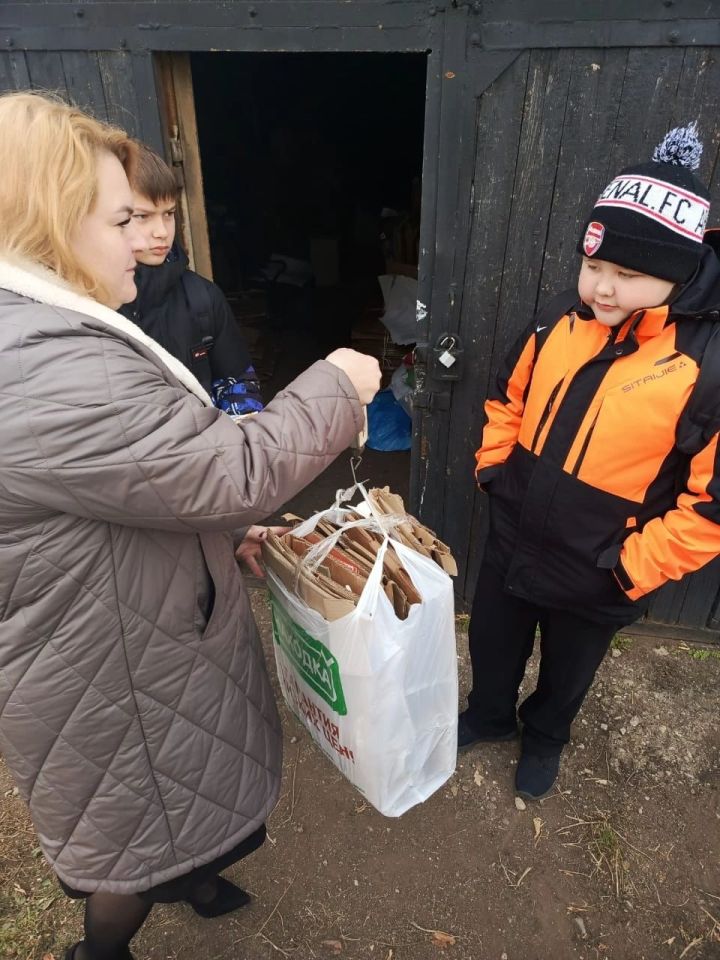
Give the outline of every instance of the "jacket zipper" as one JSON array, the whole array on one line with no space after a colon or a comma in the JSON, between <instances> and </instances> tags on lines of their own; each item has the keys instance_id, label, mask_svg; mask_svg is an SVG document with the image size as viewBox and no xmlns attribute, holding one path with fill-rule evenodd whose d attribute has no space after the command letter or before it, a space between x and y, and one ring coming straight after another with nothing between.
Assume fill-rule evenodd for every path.
<instances>
[{"instance_id":1,"label":"jacket zipper","mask_svg":"<svg viewBox=\"0 0 720 960\"><path fill-rule=\"evenodd\" d=\"M572 477L577 477L581 466L584 460L601 410L599 408L587 432L577 459L571 473Z\"/></svg>"},{"instance_id":2,"label":"jacket zipper","mask_svg":"<svg viewBox=\"0 0 720 960\"><path fill-rule=\"evenodd\" d=\"M596 426L602 404L597 411L584 439L583 443L571 473L572 477L577 477L580 469L584 460ZM614 327L609 330L608 335L608 343L615 343L619 331L619 327ZM641 313L639 318L640 320L645 313Z\"/></svg>"},{"instance_id":3,"label":"jacket zipper","mask_svg":"<svg viewBox=\"0 0 720 960\"><path fill-rule=\"evenodd\" d=\"M531 446L531 452L534 453L541 433L552 411L554 402L564 382L564 377L556 385L551 393L545 408L539 422L534 435Z\"/></svg>"}]
</instances>

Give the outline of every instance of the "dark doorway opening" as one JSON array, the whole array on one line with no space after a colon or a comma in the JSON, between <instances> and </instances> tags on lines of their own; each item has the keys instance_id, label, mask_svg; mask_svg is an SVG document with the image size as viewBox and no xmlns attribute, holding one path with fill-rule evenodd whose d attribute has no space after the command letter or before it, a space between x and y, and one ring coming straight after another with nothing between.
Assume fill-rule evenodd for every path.
<instances>
[{"instance_id":1,"label":"dark doorway opening","mask_svg":"<svg viewBox=\"0 0 720 960\"><path fill-rule=\"evenodd\" d=\"M251 349L266 402L310 364L338 346L351 346L379 357L385 388L411 346L394 345L382 324L383 298L377 277L384 274L417 277L427 57L421 54L241 54L201 53L190 57L214 278L227 295ZM387 484L407 498L411 453L367 451L361 474L376 484ZM322 507L338 487L351 483L347 457L341 457L311 489L308 502L292 502L298 513Z\"/></svg>"}]
</instances>

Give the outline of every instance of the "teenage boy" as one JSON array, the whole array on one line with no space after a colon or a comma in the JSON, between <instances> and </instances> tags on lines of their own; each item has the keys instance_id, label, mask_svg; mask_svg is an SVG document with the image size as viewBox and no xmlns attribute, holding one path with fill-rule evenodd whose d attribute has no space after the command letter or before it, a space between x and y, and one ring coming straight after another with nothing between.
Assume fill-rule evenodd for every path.
<instances>
[{"instance_id":1,"label":"teenage boy","mask_svg":"<svg viewBox=\"0 0 720 960\"><path fill-rule=\"evenodd\" d=\"M218 286L188 269L188 258L175 240L177 202L179 189L172 171L163 159L143 144L139 144L139 154L136 166L130 177L134 196L133 219L144 236L146 248L137 255L136 283L138 291L137 299L120 310L192 371L211 395L215 405L234 415L258 412L263 407L256 375L247 346L225 297Z\"/></svg>"}]
</instances>

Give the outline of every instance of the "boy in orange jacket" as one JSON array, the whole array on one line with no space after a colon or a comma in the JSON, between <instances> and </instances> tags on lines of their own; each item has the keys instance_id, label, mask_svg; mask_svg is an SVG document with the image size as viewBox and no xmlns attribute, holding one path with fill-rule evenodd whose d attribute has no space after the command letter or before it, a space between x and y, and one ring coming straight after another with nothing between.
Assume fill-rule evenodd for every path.
<instances>
[{"instance_id":1,"label":"boy in orange jacket","mask_svg":"<svg viewBox=\"0 0 720 960\"><path fill-rule=\"evenodd\" d=\"M552 789L571 726L616 630L642 616L655 589L700 568L720 554L720 322L720 260L703 240L710 195L694 175L702 148L693 125L671 131L655 151L652 162L626 169L603 190L581 235L582 262L577 291L557 297L528 327L505 362L485 406L487 419L477 457L477 481L489 497L490 530L473 606L469 634L474 683L458 725L460 748L482 741L514 739L522 723L521 755L516 774L516 791L527 799L539 799ZM516 712L518 692L539 626L541 657L537 687Z\"/></svg>"}]
</instances>

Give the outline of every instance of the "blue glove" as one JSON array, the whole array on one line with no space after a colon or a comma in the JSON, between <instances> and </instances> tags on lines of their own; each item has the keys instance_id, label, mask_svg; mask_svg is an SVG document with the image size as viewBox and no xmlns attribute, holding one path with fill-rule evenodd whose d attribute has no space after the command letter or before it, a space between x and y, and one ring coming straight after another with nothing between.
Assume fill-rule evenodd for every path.
<instances>
[{"instance_id":1,"label":"blue glove","mask_svg":"<svg viewBox=\"0 0 720 960\"><path fill-rule=\"evenodd\" d=\"M215 380L212 385L212 399L215 406L231 415L241 415L260 412L264 407L260 393L260 387L255 370L250 365L240 379L229 377Z\"/></svg>"}]
</instances>

